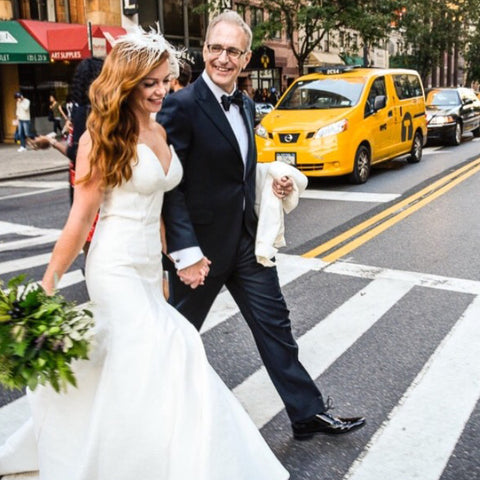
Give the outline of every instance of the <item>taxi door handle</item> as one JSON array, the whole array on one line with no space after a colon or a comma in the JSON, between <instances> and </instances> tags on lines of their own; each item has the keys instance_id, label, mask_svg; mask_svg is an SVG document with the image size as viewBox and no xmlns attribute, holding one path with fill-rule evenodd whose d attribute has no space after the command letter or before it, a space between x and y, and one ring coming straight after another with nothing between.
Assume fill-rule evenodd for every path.
<instances>
[{"instance_id":1,"label":"taxi door handle","mask_svg":"<svg viewBox=\"0 0 480 480\"><path fill-rule=\"evenodd\" d=\"M387 129L387 124L385 123L383 124L381 124L379 128L381 132L382 131L383 131Z\"/></svg>"},{"instance_id":2,"label":"taxi door handle","mask_svg":"<svg viewBox=\"0 0 480 480\"><path fill-rule=\"evenodd\" d=\"M393 116L393 112L391 109L388 113L388 117L392 117Z\"/></svg>"}]
</instances>

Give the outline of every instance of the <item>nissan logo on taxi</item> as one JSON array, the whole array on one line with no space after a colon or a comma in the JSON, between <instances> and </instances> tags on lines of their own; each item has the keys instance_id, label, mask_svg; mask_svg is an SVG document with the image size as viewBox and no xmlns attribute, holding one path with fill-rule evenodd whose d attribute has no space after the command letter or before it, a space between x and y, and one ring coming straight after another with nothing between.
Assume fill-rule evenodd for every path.
<instances>
[{"instance_id":1,"label":"nissan logo on taxi","mask_svg":"<svg viewBox=\"0 0 480 480\"><path fill-rule=\"evenodd\" d=\"M293 139L293 136L290 134L286 134L284 137L284 141L287 143L291 143Z\"/></svg>"}]
</instances>

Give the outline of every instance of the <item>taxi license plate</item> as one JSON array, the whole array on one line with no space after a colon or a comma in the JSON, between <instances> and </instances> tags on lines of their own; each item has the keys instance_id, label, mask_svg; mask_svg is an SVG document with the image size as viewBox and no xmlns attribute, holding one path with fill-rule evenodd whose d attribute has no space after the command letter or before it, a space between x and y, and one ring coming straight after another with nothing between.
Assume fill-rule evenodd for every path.
<instances>
[{"instance_id":1,"label":"taxi license plate","mask_svg":"<svg viewBox=\"0 0 480 480\"><path fill-rule=\"evenodd\" d=\"M275 156L275 160L283 162L287 164L295 166L296 164L296 153L294 152L277 152Z\"/></svg>"}]
</instances>

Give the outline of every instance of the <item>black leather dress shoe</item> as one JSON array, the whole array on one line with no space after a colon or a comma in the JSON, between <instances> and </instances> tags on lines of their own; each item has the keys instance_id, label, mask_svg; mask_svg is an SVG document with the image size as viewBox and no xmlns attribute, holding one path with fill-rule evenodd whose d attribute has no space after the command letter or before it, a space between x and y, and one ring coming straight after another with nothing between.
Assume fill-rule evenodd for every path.
<instances>
[{"instance_id":1,"label":"black leather dress shoe","mask_svg":"<svg viewBox=\"0 0 480 480\"><path fill-rule=\"evenodd\" d=\"M316 434L336 435L350 433L363 427L366 423L365 417L342 418L333 416L325 412L316 415L311 419L304 422L298 422L292 423L293 434L295 439L300 440L306 440L311 438Z\"/></svg>"}]
</instances>

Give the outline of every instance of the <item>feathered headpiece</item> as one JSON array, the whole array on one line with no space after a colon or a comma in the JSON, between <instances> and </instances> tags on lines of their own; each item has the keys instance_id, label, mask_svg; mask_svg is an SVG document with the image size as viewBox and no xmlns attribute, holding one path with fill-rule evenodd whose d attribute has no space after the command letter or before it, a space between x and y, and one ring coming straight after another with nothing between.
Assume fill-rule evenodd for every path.
<instances>
[{"instance_id":1,"label":"feathered headpiece","mask_svg":"<svg viewBox=\"0 0 480 480\"><path fill-rule=\"evenodd\" d=\"M123 44L123 51L127 57L138 55L140 51L145 53L153 63L164 51L168 52L169 58L170 70L173 76L178 77L179 73L179 60L183 53L183 49L177 49L166 40L160 30L158 21L154 27L150 27L150 31L145 31L141 26L132 26L126 34L113 39L109 40L112 45Z\"/></svg>"}]
</instances>

